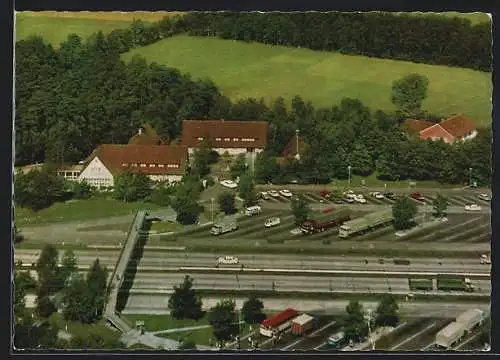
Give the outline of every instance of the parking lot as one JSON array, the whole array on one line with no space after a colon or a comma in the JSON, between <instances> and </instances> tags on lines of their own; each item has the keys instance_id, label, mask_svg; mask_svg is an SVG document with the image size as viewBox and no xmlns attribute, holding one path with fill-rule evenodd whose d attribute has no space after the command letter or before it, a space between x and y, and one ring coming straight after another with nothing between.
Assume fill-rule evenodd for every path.
<instances>
[{"instance_id":1,"label":"parking lot","mask_svg":"<svg viewBox=\"0 0 500 360\"><path fill-rule=\"evenodd\" d=\"M436 334L455 319L450 318L425 317L421 318L403 318L400 322L392 331L375 341L375 349L382 351L397 351L404 352L427 351L436 351L435 347L433 346ZM275 343L269 338L258 334L258 329L248 336L258 341L260 349L265 350L298 351L310 351L312 350L334 352L341 351L342 347L337 349L327 344L327 338L343 329L344 321L342 317L324 316L317 316L318 323L316 327L304 336L299 336L292 334L290 330L283 333L280 339ZM468 350L473 346L477 346L477 340L480 329L477 329L465 337L452 350ZM248 337L241 340L241 349L250 349ZM370 348L369 342L367 343L366 350Z\"/></svg>"}]
</instances>

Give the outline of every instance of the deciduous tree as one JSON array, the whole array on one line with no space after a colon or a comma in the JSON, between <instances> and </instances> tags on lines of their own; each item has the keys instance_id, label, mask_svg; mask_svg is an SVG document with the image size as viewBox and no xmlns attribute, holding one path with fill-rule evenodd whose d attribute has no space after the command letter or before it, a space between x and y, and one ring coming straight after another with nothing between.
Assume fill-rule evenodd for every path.
<instances>
[{"instance_id":1,"label":"deciduous tree","mask_svg":"<svg viewBox=\"0 0 500 360\"><path fill-rule=\"evenodd\" d=\"M231 178L234 179L238 178L246 172L248 168L248 163L247 165L245 154L241 154L239 155L238 155L234 163L231 165L230 170Z\"/></svg>"},{"instance_id":2,"label":"deciduous tree","mask_svg":"<svg viewBox=\"0 0 500 360\"><path fill-rule=\"evenodd\" d=\"M446 212L448 205L448 199L441 194L439 192L436 198L435 198L433 202L434 216L438 218L442 218L446 216Z\"/></svg>"},{"instance_id":3,"label":"deciduous tree","mask_svg":"<svg viewBox=\"0 0 500 360\"><path fill-rule=\"evenodd\" d=\"M227 192L222 192L218 197L218 201L220 209L226 214L234 214L237 210L235 206L235 195L231 193Z\"/></svg>"},{"instance_id":4,"label":"deciduous tree","mask_svg":"<svg viewBox=\"0 0 500 360\"><path fill-rule=\"evenodd\" d=\"M414 201L407 197L401 197L396 199L392 207L393 221L394 228L397 230L403 230L408 229L412 226L414 219L417 214L417 207Z\"/></svg>"},{"instance_id":5,"label":"deciduous tree","mask_svg":"<svg viewBox=\"0 0 500 360\"><path fill-rule=\"evenodd\" d=\"M295 218L295 224L298 226L308 219L312 211L310 207L308 202L307 202L302 194L300 194L292 198L291 205L291 209L293 214Z\"/></svg>"},{"instance_id":6,"label":"deciduous tree","mask_svg":"<svg viewBox=\"0 0 500 360\"><path fill-rule=\"evenodd\" d=\"M359 342L368 332L368 325L364 318L364 311L362 306L359 301L350 301L346 308L346 312L345 323L347 324L345 328L345 335L347 339L355 342Z\"/></svg>"},{"instance_id":7,"label":"deciduous tree","mask_svg":"<svg viewBox=\"0 0 500 360\"><path fill-rule=\"evenodd\" d=\"M264 306L262 301L255 296L251 295L244 303L241 310L244 321L248 324L257 324L262 322L267 316L263 313Z\"/></svg>"},{"instance_id":8,"label":"deciduous tree","mask_svg":"<svg viewBox=\"0 0 500 360\"><path fill-rule=\"evenodd\" d=\"M254 205L258 202L257 194L256 194L253 176L248 171L243 174L240 178L238 185L238 189L239 195L244 201L244 206L247 207Z\"/></svg>"},{"instance_id":9,"label":"deciduous tree","mask_svg":"<svg viewBox=\"0 0 500 360\"><path fill-rule=\"evenodd\" d=\"M221 347L227 341L235 337L238 333L238 327L237 318L235 310L235 302L231 300L222 300L211 308L209 315L209 322L212 326L214 335L218 342Z\"/></svg>"},{"instance_id":10,"label":"deciduous tree","mask_svg":"<svg viewBox=\"0 0 500 360\"><path fill-rule=\"evenodd\" d=\"M176 319L192 319L197 321L203 317L204 313L202 310L202 303L201 298L197 296L195 290L192 288L193 280L190 276L186 275L183 282L181 284L174 286L174 292L169 299L168 303L168 307L171 312L172 317Z\"/></svg>"},{"instance_id":11,"label":"deciduous tree","mask_svg":"<svg viewBox=\"0 0 500 360\"><path fill-rule=\"evenodd\" d=\"M391 100L401 114L407 117L419 117L422 113L422 103L427 96L427 92L429 83L428 79L424 76L419 74L414 73L406 76L393 82Z\"/></svg>"},{"instance_id":12,"label":"deciduous tree","mask_svg":"<svg viewBox=\"0 0 500 360\"><path fill-rule=\"evenodd\" d=\"M390 294L384 294L381 299L377 308L377 313L375 321L375 324L379 326L396 326L399 321L399 317L398 312L399 307L394 296Z\"/></svg>"}]
</instances>

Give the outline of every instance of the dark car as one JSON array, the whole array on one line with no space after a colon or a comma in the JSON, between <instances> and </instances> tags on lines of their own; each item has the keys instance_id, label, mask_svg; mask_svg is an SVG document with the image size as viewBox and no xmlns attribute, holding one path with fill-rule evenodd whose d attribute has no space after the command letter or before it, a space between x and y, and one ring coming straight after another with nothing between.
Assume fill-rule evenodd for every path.
<instances>
[{"instance_id":1,"label":"dark car","mask_svg":"<svg viewBox=\"0 0 500 360\"><path fill-rule=\"evenodd\" d=\"M396 199L396 195L395 194L391 192L388 192L384 194L385 197L391 200L395 200Z\"/></svg>"},{"instance_id":2,"label":"dark car","mask_svg":"<svg viewBox=\"0 0 500 360\"><path fill-rule=\"evenodd\" d=\"M320 192L320 196L324 198L329 199L331 195L331 193L327 190L323 190Z\"/></svg>"}]
</instances>

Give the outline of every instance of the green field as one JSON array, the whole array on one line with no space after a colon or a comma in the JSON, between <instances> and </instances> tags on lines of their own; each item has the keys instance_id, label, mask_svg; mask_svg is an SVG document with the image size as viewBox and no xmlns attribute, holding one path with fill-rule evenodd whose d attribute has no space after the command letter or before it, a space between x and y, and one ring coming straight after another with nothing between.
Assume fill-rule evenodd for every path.
<instances>
[{"instance_id":1,"label":"green field","mask_svg":"<svg viewBox=\"0 0 500 360\"><path fill-rule=\"evenodd\" d=\"M150 203L137 202L135 203L126 203L116 200L96 197L86 200L74 200L54 204L48 208L35 212L25 208L16 207L16 224L20 227L28 225L33 225L57 222L66 222L79 220L100 219L98 218L117 216L131 214L140 209L155 209L159 207Z\"/></svg>"},{"instance_id":2,"label":"green field","mask_svg":"<svg viewBox=\"0 0 500 360\"><path fill-rule=\"evenodd\" d=\"M113 30L128 27L134 19L140 19L145 22L157 21L170 13L164 11L156 12L130 12L126 13L120 12L59 12L55 11L33 12L28 11L16 13L15 35L17 41L24 39L32 35L40 35L49 43L56 47L69 36L68 35L73 33L78 35L85 39L90 35L100 30L107 34Z\"/></svg>"},{"instance_id":3,"label":"green field","mask_svg":"<svg viewBox=\"0 0 500 360\"><path fill-rule=\"evenodd\" d=\"M127 62L135 55L141 55L149 61L167 65L189 73L198 78L211 78L224 94L234 100L250 97L263 98L268 101L279 96L289 100L296 95L312 101L316 106L330 107L346 97L358 98L372 109L395 110L390 101L391 85L394 80L413 72L427 76L429 80L429 95L423 105L426 110L445 116L455 113L464 113L479 125L491 125L491 105L490 101L492 90L491 74L465 69L348 55L310 50L218 39L214 38L190 37L182 35L160 41L154 44L132 50L121 57Z\"/></svg>"}]
</instances>

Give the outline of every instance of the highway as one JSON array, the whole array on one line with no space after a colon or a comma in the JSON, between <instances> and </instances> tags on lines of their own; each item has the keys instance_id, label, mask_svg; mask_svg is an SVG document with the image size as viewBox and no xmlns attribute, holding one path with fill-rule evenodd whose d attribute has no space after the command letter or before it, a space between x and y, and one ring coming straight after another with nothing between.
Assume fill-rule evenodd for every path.
<instances>
[{"instance_id":1,"label":"highway","mask_svg":"<svg viewBox=\"0 0 500 360\"><path fill-rule=\"evenodd\" d=\"M194 288L198 289L243 290L273 290L273 282L277 291L327 292L331 291L346 292L359 292L364 293L375 292L379 293L386 292L409 293L408 279L402 278L372 277L373 278L348 276L331 278L327 277L276 275L263 276L259 274L198 274L192 274ZM185 275L190 273L145 273L137 272L131 292L137 291L153 293L160 291L171 291L174 285L181 283ZM491 293L491 280L470 280L476 288L475 294L487 295Z\"/></svg>"},{"instance_id":2,"label":"highway","mask_svg":"<svg viewBox=\"0 0 500 360\"><path fill-rule=\"evenodd\" d=\"M242 264L247 268L271 268L317 270L346 270L369 271L457 272L466 273L488 273L492 270L490 265L482 265L478 258L462 259L445 258L441 259L435 258L408 258L410 265L395 265L392 258L383 258L383 263L379 263L380 258L376 257L336 256L319 256L284 254L280 255L256 255L227 253L222 254L173 252L145 249L139 268L156 267L214 267L219 256L229 255L238 257L239 261L238 265ZM78 264L82 266L90 266L97 257L101 264L106 266L110 269L115 266L119 251L79 250L74 252L78 259ZM41 250L19 249L15 251L15 261L21 261L26 264L36 263ZM63 254L61 250L60 254L61 258ZM226 266L221 264L221 268Z\"/></svg>"}]
</instances>

